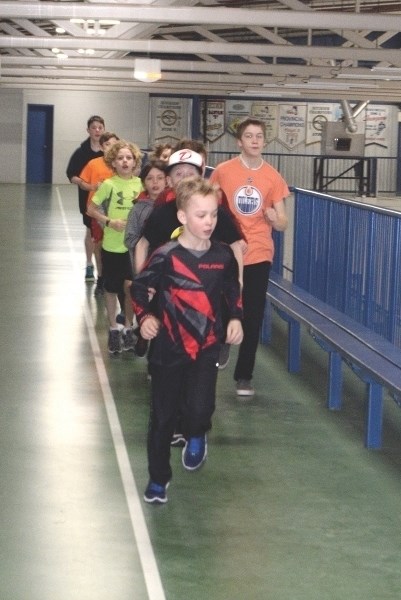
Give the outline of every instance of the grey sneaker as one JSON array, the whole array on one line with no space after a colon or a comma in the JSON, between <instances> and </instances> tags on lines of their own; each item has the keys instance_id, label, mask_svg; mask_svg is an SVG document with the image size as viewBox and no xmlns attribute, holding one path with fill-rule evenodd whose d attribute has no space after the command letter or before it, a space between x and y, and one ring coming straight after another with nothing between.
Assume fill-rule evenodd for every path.
<instances>
[{"instance_id":1,"label":"grey sneaker","mask_svg":"<svg viewBox=\"0 0 401 600\"><path fill-rule=\"evenodd\" d=\"M135 339L134 335L133 330L134 329L130 328L123 331L122 336L122 349L125 351L130 351L134 350L135 344Z\"/></svg>"},{"instance_id":2,"label":"grey sneaker","mask_svg":"<svg viewBox=\"0 0 401 600\"><path fill-rule=\"evenodd\" d=\"M219 356L219 360L218 369L221 370L225 369L229 362L230 356L230 344L225 343L221 345Z\"/></svg>"},{"instance_id":3,"label":"grey sneaker","mask_svg":"<svg viewBox=\"0 0 401 600\"><path fill-rule=\"evenodd\" d=\"M119 330L115 330L111 329L110 331L109 329L108 345L108 349L110 354L117 354L122 352L121 339Z\"/></svg>"},{"instance_id":4,"label":"grey sneaker","mask_svg":"<svg viewBox=\"0 0 401 600\"><path fill-rule=\"evenodd\" d=\"M253 388L250 380L240 379L237 381L236 388L236 392L238 396L247 397L254 396L255 392L254 388Z\"/></svg>"},{"instance_id":5,"label":"grey sneaker","mask_svg":"<svg viewBox=\"0 0 401 600\"><path fill-rule=\"evenodd\" d=\"M86 267L85 274L85 281L88 282L95 282L94 269L93 265L89 265Z\"/></svg>"}]
</instances>

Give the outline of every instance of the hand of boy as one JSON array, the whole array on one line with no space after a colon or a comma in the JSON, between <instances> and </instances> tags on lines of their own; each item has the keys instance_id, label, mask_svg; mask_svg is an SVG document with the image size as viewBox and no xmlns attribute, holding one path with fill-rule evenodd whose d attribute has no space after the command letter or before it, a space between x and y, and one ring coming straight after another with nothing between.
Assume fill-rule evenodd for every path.
<instances>
[{"instance_id":1,"label":"hand of boy","mask_svg":"<svg viewBox=\"0 0 401 600\"><path fill-rule=\"evenodd\" d=\"M278 217L276 210L273 208L267 208L265 212L265 217L267 222L274 227L275 223L276 224Z\"/></svg>"},{"instance_id":2,"label":"hand of boy","mask_svg":"<svg viewBox=\"0 0 401 600\"><path fill-rule=\"evenodd\" d=\"M115 230L121 232L125 230L126 224L126 220L116 219L112 219L114 220L110 220L109 227L110 227Z\"/></svg>"},{"instance_id":3,"label":"hand of boy","mask_svg":"<svg viewBox=\"0 0 401 600\"><path fill-rule=\"evenodd\" d=\"M156 317L152 315L148 315L142 322L140 328L140 332L142 337L147 340L153 339L158 334L160 327L160 321Z\"/></svg>"},{"instance_id":4,"label":"hand of boy","mask_svg":"<svg viewBox=\"0 0 401 600\"><path fill-rule=\"evenodd\" d=\"M242 342L243 336L243 331L241 321L237 319L231 319L228 324L227 329L226 343L229 344L238 345Z\"/></svg>"}]
</instances>

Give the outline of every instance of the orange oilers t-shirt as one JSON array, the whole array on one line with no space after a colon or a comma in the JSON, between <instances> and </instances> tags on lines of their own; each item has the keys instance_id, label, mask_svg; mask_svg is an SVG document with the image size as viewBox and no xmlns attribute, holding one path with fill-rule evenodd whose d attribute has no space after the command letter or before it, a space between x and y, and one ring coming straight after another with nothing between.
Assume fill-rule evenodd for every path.
<instances>
[{"instance_id":1,"label":"orange oilers t-shirt","mask_svg":"<svg viewBox=\"0 0 401 600\"><path fill-rule=\"evenodd\" d=\"M290 192L285 181L276 169L264 161L258 169L250 169L245 166L238 156L218 165L212 174L210 180L219 185L226 195L229 207L239 223L248 245L247 252L243 255L244 266L266 261L272 261L274 254L274 245L272 237L272 226L266 222L265 211L288 196Z\"/></svg>"},{"instance_id":2,"label":"orange oilers t-shirt","mask_svg":"<svg viewBox=\"0 0 401 600\"><path fill-rule=\"evenodd\" d=\"M106 179L112 177L113 173L113 169L106 164L103 156L91 160L87 163L83 169L80 174L80 178L84 180L86 183L93 184L97 184L102 182ZM91 200L96 191L90 191L88 194L88 198L87 205Z\"/></svg>"}]
</instances>

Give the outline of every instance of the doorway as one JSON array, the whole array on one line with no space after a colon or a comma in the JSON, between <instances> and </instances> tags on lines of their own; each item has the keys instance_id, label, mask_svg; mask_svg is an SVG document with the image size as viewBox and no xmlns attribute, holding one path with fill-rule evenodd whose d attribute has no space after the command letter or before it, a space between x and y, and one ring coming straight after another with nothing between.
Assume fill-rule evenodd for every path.
<instances>
[{"instance_id":1,"label":"doorway","mask_svg":"<svg viewBox=\"0 0 401 600\"><path fill-rule=\"evenodd\" d=\"M53 124L54 106L50 105L34 104L28 104L27 127L27 144L26 167L26 183L52 183L53 140Z\"/></svg>"}]
</instances>

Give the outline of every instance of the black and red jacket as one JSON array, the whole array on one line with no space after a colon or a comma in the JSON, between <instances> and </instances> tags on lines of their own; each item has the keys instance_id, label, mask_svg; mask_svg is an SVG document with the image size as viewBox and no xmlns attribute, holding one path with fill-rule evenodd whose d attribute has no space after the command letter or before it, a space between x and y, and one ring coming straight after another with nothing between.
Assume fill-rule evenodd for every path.
<instances>
[{"instance_id":1,"label":"black and red jacket","mask_svg":"<svg viewBox=\"0 0 401 600\"><path fill-rule=\"evenodd\" d=\"M177 241L171 241L157 249L151 256L141 273L135 277L131 290L134 308L139 325L148 314L153 314L161 321L161 329L154 340L150 361L155 364L171 366L196 360L199 352L215 344L219 344L225 339L221 311L223 294L228 307L228 318L242 319L242 305L237 262L229 245L212 241L209 250L199 253L185 248ZM156 294L150 307L148 288L156 289Z\"/></svg>"}]
</instances>

